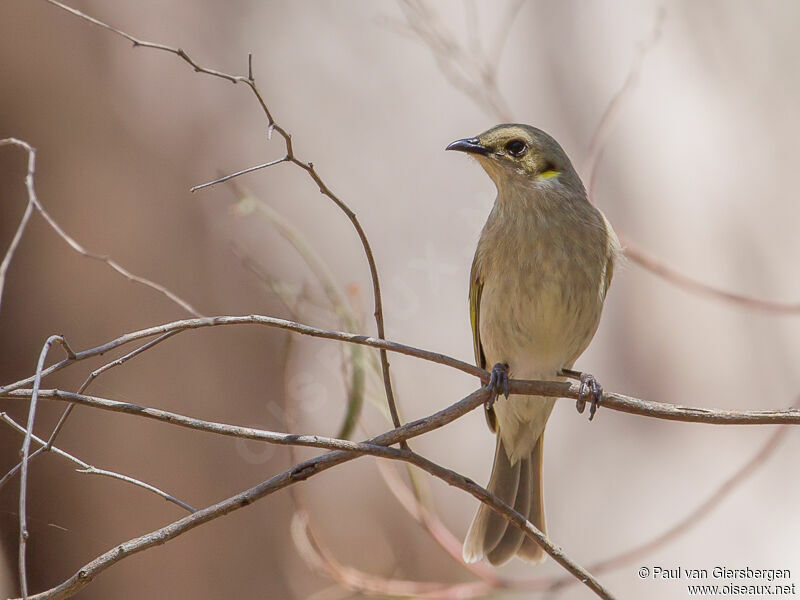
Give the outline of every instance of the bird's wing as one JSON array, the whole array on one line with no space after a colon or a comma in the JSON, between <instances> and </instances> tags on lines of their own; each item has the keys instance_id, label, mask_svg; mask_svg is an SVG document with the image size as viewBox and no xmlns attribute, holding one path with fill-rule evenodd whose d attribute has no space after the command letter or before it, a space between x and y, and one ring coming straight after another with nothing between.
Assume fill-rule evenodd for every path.
<instances>
[{"instance_id":1,"label":"bird's wing","mask_svg":"<svg viewBox=\"0 0 800 600\"><path fill-rule=\"evenodd\" d=\"M470 318L473 336L475 359L477 366L486 369L486 358L480 340L480 304L483 287L483 282L478 264L477 254L472 265L470 281L469 297L470 305ZM485 416L489 427L492 432L496 432L496 418L493 409L485 407Z\"/></svg>"}]
</instances>

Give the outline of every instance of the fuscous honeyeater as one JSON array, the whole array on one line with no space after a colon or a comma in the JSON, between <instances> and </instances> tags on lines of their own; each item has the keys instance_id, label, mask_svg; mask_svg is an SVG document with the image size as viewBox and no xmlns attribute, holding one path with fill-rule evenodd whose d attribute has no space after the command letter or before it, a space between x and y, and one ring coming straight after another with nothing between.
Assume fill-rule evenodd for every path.
<instances>
[{"instance_id":1,"label":"fuscous honeyeater","mask_svg":"<svg viewBox=\"0 0 800 600\"><path fill-rule=\"evenodd\" d=\"M549 134L528 125L501 124L475 137L452 142L446 149L470 153L481 165L497 187L497 198L480 236L471 270L469 299L476 363L483 368L492 366L492 399L486 405L486 418L497 438L494 462L488 489L545 533L545 520L542 484L543 431L554 404L554 398L508 395L508 378L562 380L566 376L581 379L581 390L592 392L592 415L603 392L592 376L571 370L573 364L589 344L597 328L619 250L618 238L602 213L589 202L583 184L561 146ZM485 505L481 505L468 531L463 549L463 558L470 563L484 558L497 566L516 556L537 563L547 556L540 546ZM585 403L578 401L580 411Z\"/></svg>"}]
</instances>

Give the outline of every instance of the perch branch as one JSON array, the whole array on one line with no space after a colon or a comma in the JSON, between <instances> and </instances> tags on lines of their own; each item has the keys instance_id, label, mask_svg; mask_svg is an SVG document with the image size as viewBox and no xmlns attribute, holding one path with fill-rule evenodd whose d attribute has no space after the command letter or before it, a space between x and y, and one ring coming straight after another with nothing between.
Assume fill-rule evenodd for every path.
<instances>
[{"instance_id":1,"label":"perch branch","mask_svg":"<svg viewBox=\"0 0 800 600\"><path fill-rule=\"evenodd\" d=\"M194 421L195 426L226 435L235 430L246 439L255 439L280 444L322 447L335 451L305 461L253 487L174 522L162 528L119 545L85 565L65 582L47 591L31 596L31 600L60 599L74 595L100 573L127 557L144 550L164 543L193 528L248 505L261 498L344 462L366 455L401 460L412 464L440 479L473 495L541 545L550 556L603 599L613 600L613 596L587 571L573 561L520 514L473 481L404 448L396 449L388 446L444 426L468 411L482 405L488 396L486 390L480 388L462 400L426 418L412 422L363 442L356 442L331 438L279 433L207 422L162 411L168 422L180 425L187 420ZM128 404L125 411L153 418L154 410ZM75 394L66 394L52 390L57 398L62 394L71 401L78 402ZM96 399L100 407L113 401ZM21 390L11 393L18 396Z\"/></svg>"},{"instance_id":2,"label":"perch branch","mask_svg":"<svg viewBox=\"0 0 800 600\"><path fill-rule=\"evenodd\" d=\"M67 361L76 361L99 355L126 344L142 339L174 332L229 325L259 325L287 330L309 336L363 345L410 356L451 367L478 378L484 383L488 381L489 374L483 369L443 354L387 340L351 333L322 329L282 319L258 315L243 316L222 316L180 320L128 333L102 345L79 352L41 372L42 377L51 373L57 368L63 368ZM647 417L686 422L727 425L800 424L800 409L794 408L783 410L750 410L742 411L684 406L644 400L616 393L603 393L602 406L608 409ZM510 392L515 394L578 399L581 385L563 381L544 381L510 380ZM0 388L0 395L10 396L14 390L21 391L23 396L30 393L21 389L37 377L33 376Z\"/></svg>"}]
</instances>

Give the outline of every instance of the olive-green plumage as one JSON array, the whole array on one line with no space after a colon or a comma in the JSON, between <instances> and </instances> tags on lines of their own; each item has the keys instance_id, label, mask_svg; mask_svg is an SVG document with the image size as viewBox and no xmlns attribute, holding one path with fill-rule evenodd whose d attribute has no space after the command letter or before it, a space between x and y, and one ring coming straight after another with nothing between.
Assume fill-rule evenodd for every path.
<instances>
[{"instance_id":1,"label":"olive-green plumage","mask_svg":"<svg viewBox=\"0 0 800 600\"><path fill-rule=\"evenodd\" d=\"M456 141L447 148L467 152L476 158L497 186L498 196L480 236L472 267L469 297L476 363L487 370L497 363L507 364L510 378L558 380L561 369L569 369L591 341L596 330L619 250L617 237L601 212L588 201L584 187L562 147L544 131L525 125L503 123L473 138ZM487 415L490 427L497 435L495 458L488 489L529 519L539 530L546 531L542 490L542 448L544 428L554 403L553 398L514 396L499 398ZM481 505L468 531L462 552L467 563L485 558L494 564L503 564L515 555L532 562L539 562L546 556L541 548L485 505Z\"/></svg>"}]
</instances>

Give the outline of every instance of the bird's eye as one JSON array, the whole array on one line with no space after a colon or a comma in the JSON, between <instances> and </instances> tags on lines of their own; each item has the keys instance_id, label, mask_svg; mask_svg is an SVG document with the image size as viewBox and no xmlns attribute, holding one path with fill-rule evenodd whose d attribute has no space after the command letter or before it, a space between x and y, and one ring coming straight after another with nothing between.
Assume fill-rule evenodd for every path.
<instances>
[{"instance_id":1,"label":"bird's eye","mask_svg":"<svg viewBox=\"0 0 800 600\"><path fill-rule=\"evenodd\" d=\"M518 139L513 139L506 144L505 149L510 155L518 158L523 156L527 151L527 147L526 143L522 140Z\"/></svg>"}]
</instances>

